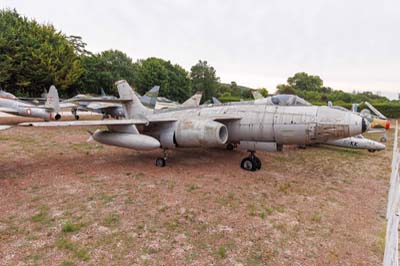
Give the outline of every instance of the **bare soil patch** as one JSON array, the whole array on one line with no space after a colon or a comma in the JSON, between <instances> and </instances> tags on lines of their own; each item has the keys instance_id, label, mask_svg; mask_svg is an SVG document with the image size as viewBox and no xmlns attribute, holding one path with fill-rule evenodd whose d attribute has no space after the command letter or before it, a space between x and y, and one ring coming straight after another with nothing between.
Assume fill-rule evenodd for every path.
<instances>
[{"instance_id":1,"label":"bare soil patch","mask_svg":"<svg viewBox=\"0 0 400 266\"><path fill-rule=\"evenodd\" d=\"M239 163L246 153L241 151L191 149L172 151L166 168L155 168L154 161L162 152L140 152L106 146L93 142L87 143L87 128L13 128L0 133L0 265L377 265L382 263L385 228L385 211L390 169L393 129L390 133L386 151L374 153L329 147L311 147L304 150L289 146L279 153L257 153L263 164L261 171L253 173L240 170ZM378 140L380 134L366 136Z\"/></svg>"}]
</instances>

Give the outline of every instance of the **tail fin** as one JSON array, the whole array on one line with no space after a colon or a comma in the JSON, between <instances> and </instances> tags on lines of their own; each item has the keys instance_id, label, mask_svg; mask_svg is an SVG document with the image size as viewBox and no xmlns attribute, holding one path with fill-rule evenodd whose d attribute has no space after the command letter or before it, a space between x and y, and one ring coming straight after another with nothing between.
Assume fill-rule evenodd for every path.
<instances>
[{"instance_id":1,"label":"tail fin","mask_svg":"<svg viewBox=\"0 0 400 266\"><path fill-rule=\"evenodd\" d=\"M222 104L217 98L213 97L212 98L213 104L218 105Z\"/></svg>"},{"instance_id":2,"label":"tail fin","mask_svg":"<svg viewBox=\"0 0 400 266\"><path fill-rule=\"evenodd\" d=\"M198 107L200 104L201 99L203 94L203 92L199 91L194 94L194 95L184 102L181 106L184 107Z\"/></svg>"},{"instance_id":3,"label":"tail fin","mask_svg":"<svg viewBox=\"0 0 400 266\"><path fill-rule=\"evenodd\" d=\"M55 86L53 85L52 85L47 95L47 99L45 104L45 108L48 109L50 109L55 112L59 112L60 108L59 101L59 97L58 92Z\"/></svg>"},{"instance_id":4,"label":"tail fin","mask_svg":"<svg viewBox=\"0 0 400 266\"><path fill-rule=\"evenodd\" d=\"M151 108L155 108L157 101L158 93L159 95L160 86L155 86L150 90L147 93L141 97L141 101L144 105L149 107Z\"/></svg>"},{"instance_id":5,"label":"tail fin","mask_svg":"<svg viewBox=\"0 0 400 266\"><path fill-rule=\"evenodd\" d=\"M100 87L101 95L102 97L106 97L107 95L102 87L101 89Z\"/></svg>"},{"instance_id":6,"label":"tail fin","mask_svg":"<svg viewBox=\"0 0 400 266\"><path fill-rule=\"evenodd\" d=\"M153 110L147 108L141 103L139 98L136 95L133 90L125 80L121 80L116 82L120 98L120 100L121 100L125 101L122 103L124 109L125 115L127 119L143 118L147 114L151 113L152 111Z\"/></svg>"},{"instance_id":7,"label":"tail fin","mask_svg":"<svg viewBox=\"0 0 400 266\"><path fill-rule=\"evenodd\" d=\"M262 99L264 98L262 94L257 90L252 90L251 92L253 96L253 97L255 100Z\"/></svg>"}]
</instances>

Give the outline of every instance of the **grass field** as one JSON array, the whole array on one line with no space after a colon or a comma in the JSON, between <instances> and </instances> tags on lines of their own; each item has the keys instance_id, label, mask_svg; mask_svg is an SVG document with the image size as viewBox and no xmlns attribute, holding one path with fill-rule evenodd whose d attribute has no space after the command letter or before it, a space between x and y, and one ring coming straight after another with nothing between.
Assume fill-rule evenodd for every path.
<instances>
[{"instance_id":1,"label":"grass field","mask_svg":"<svg viewBox=\"0 0 400 266\"><path fill-rule=\"evenodd\" d=\"M171 152L167 168L154 167L154 160L161 152L139 152L86 142L88 135L85 128L43 129L13 128L0 133L0 265L379 265L382 261L384 247L386 198L389 180L393 129L388 134L387 150L378 153L329 147L311 147L304 150L289 146L279 153L258 153L263 163L263 170L253 173L240 170L239 163L246 153L241 151L214 150L180 150ZM377 139L379 134L366 136Z\"/></svg>"}]
</instances>

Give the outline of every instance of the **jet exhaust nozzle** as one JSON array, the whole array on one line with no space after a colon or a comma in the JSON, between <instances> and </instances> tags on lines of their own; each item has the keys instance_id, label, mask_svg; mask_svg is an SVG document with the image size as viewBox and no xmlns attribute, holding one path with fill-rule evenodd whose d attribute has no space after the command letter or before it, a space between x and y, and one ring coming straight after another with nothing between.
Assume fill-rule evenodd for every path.
<instances>
[{"instance_id":1,"label":"jet exhaust nozzle","mask_svg":"<svg viewBox=\"0 0 400 266\"><path fill-rule=\"evenodd\" d=\"M367 130L368 126L366 121L365 118L362 118L362 133L363 133Z\"/></svg>"}]
</instances>

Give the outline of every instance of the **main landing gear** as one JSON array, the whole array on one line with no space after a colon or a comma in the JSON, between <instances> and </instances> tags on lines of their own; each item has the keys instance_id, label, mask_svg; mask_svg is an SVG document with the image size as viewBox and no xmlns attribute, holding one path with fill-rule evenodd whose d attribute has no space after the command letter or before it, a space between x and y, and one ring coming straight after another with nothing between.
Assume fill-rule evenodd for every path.
<instances>
[{"instance_id":1,"label":"main landing gear","mask_svg":"<svg viewBox=\"0 0 400 266\"><path fill-rule=\"evenodd\" d=\"M75 120L79 120L80 116L79 118L79 115L77 115L77 109L73 108L71 111L72 115L74 116Z\"/></svg>"},{"instance_id":2,"label":"main landing gear","mask_svg":"<svg viewBox=\"0 0 400 266\"><path fill-rule=\"evenodd\" d=\"M159 157L157 158L155 163L157 167L165 167L166 165L167 155L168 157L167 151L165 148L163 151L163 157Z\"/></svg>"},{"instance_id":3,"label":"main landing gear","mask_svg":"<svg viewBox=\"0 0 400 266\"><path fill-rule=\"evenodd\" d=\"M237 144L229 143L226 145L226 149L231 151L237 148Z\"/></svg>"},{"instance_id":4,"label":"main landing gear","mask_svg":"<svg viewBox=\"0 0 400 266\"><path fill-rule=\"evenodd\" d=\"M256 156L254 151L250 151L250 155L249 156L244 158L241 163L241 168L248 171L253 171L260 170L262 165L261 160Z\"/></svg>"}]
</instances>

